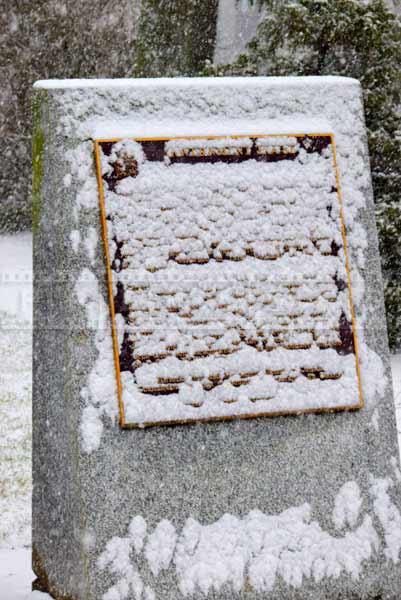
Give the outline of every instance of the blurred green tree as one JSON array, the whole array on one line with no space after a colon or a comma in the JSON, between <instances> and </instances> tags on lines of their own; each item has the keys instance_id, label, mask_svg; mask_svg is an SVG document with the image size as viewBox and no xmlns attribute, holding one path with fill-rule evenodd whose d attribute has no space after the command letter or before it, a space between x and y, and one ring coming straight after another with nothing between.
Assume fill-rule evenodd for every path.
<instances>
[{"instance_id":1,"label":"blurred green tree","mask_svg":"<svg viewBox=\"0 0 401 600\"><path fill-rule=\"evenodd\" d=\"M390 10L382 0L259 0L265 11L256 36L248 45L248 49L232 65L219 65L208 70L220 75L341 75L359 79L363 89L368 136L385 291L385 298L390 345L393 350L401 348L401 208L400 204L401 178L401 18Z\"/></svg>"}]
</instances>

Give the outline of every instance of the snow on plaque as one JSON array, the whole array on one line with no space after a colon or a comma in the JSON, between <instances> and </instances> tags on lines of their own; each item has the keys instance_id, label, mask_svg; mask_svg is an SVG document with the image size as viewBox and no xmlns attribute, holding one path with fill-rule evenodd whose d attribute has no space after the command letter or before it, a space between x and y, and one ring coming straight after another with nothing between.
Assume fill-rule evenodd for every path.
<instances>
[{"instance_id":1,"label":"snow on plaque","mask_svg":"<svg viewBox=\"0 0 401 600\"><path fill-rule=\"evenodd\" d=\"M361 408L362 400L345 233L333 135L247 136L110 140L96 140L95 145L108 279L121 426L126 427Z\"/></svg>"}]
</instances>

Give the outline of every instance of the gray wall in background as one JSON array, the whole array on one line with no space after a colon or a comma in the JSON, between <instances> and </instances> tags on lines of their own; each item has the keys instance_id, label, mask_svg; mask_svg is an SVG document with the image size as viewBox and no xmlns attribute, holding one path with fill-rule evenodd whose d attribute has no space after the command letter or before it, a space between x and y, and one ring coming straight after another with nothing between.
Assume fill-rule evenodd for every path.
<instances>
[{"instance_id":1,"label":"gray wall in background","mask_svg":"<svg viewBox=\"0 0 401 600\"><path fill-rule=\"evenodd\" d=\"M191 75L200 70L207 59L212 60L215 41L218 0L100 0L9 0L0 0L0 40L1 52L0 75L0 134L2 139L0 181L0 231L12 231L31 227L30 187L31 181L31 134L32 126L31 109L32 85L35 80L50 78L120 77L174 75Z\"/></svg>"},{"instance_id":2,"label":"gray wall in background","mask_svg":"<svg viewBox=\"0 0 401 600\"><path fill-rule=\"evenodd\" d=\"M237 55L245 50L248 42L255 34L259 23L266 11L261 10L258 1L251 4L249 0L219 0L216 40L214 55L214 62L217 64L226 64L232 62Z\"/></svg>"}]
</instances>

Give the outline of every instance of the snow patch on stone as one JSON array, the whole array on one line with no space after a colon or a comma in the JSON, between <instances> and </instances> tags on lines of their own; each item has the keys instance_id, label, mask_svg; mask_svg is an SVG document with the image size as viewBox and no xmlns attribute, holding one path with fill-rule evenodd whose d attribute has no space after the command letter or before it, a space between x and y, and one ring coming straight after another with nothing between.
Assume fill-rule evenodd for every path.
<instances>
[{"instance_id":1,"label":"snow patch on stone","mask_svg":"<svg viewBox=\"0 0 401 600\"><path fill-rule=\"evenodd\" d=\"M359 486L356 482L350 481L343 485L335 499L335 505L333 513L333 521L338 530L348 526L352 528L356 526L359 516L362 503L362 499Z\"/></svg>"},{"instance_id":2,"label":"snow patch on stone","mask_svg":"<svg viewBox=\"0 0 401 600\"><path fill-rule=\"evenodd\" d=\"M134 517L129 527L129 534L132 540L133 546L137 555L141 552L143 548L147 530L147 525L145 519L139 515Z\"/></svg>"},{"instance_id":3,"label":"snow patch on stone","mask_svg":"<svg viewBox=\"0 0 401 600\"><path fill-rule=\"evenodd\" d=\"M384 364L380 356L368 347L366 343L360 340L359 343L360 350L361 376L363 390L365 405L368 408L372 409L377 406L377 405L383 397L388 383L388 379L385 374Z\"/></svg>"},{"instance_id":4,"label":"snow patch on stone","mask_svg":"<svg viewBox=\"0 0 401 600\"><path fill-rule=\"evenodd\" d=\"M113 367L113 351L112 342L109 330L109 315L108 308L99 290L98 282L94 274L85 267L78 278L75 289L78 301L85 309L86 315L86 325L94 334L94 342L98 352L98 358L88 378L88 385L81 391L81 395L86 405L82 412L81 426L82 444L85 452L90 453L96 450L99 446L103 430L101 416L105 414L114 420L118 412L116 385Z\"/></svg>"},{"instance_id":5,"label":"snow patch on stone","mask_svg":"<svg viewBox=\"0 0 401 600\"><path fill-rule=\"evenodd\" d=\"M400 560L401 542L401 515L399 511L392 501L388 492L394 484L391 478L383 479L376 479L372 475L370 480L371 488L371 494L374 500L374 511L379 521L384 532L386 545L385 550L385 556L390 560L397 564Z\"/></svg>"},{"instance_id":6,"label":"snow patch on stone","mask_svg":"<svg viewBox=\"0 0 401 600\"><path fill-rule=\"evenodd\" d=\"M376 432L379 432L380 425L379 418L380 420L380 415L379 410L376 406L372 414L371 423L374 428Z\"/></svg>"},{"instance_id":7,"label":"snow patch on stone","mask_svg":"<svg viewBox=\"0 0 401 600\"><path fill-rule=\"evenodd\" d=\"M87 235L84 241L84 245L88 255L91 265L94 265L95 260L98 241L98 235L97 231L94 227L90 227L87 232Z\"/></svg>"},{"instance_id":8,"label":"snow patch on stone","mask_svg":"<svg viewBox=\"0 0 401 600\"><path fill-rule=\"evenodd\" d=\"M103 600L126 600L135 580L137 588L135 599L146 600L153 599L154 595L147 596L143 586L141 573L145 559L154 577L153 589L157 590L157 579L162 570L172 570L178 586L177 595L192 596L201 593L206 596L227 586L236 594L249 585L258 593L272 592L279 577L291 588L301 588L306 578L319 582L326 578L338 578L346 574L357 580L366 564L380 548L382 542L378 532L383 529L387 560L398 561L401 547L401 517L388 495L391 480L371 480L377 526L368 514L360 514L362 503L359 487L356 482L346 482L337 494L333 516L336 526L349 528L343 536L333 536L313 520L311 505L307 504L290 508L277 515L267 515L255 509L243 517L226 514L212 524L204 525L189 517L180 532L168 520L162 519L148 536L144 547L146 520L137 515L130 524L128 537L112 537L98 561L98 567L121 579L104 595Z\"/></svg>"},{"instance_id":9,"label":"snow patch on stone","mask_svg":"<svg viewBox=\"0 0 401 600\"><path fill-rule=\"evenodd\" d=\"M74 253L77 253L79 248L80 240L80 231L78 230L72 230L70 234L70 240L72 248Z\"/></svg>"},{"instance_id":10,"label":"snow patch on stone","mask_svg":"<svg viewBox=\"0 0 401 600\"><path fill-rule=\"evenodd\" d=\"M69 188L71 185L72 180L72 176L71 173L69 173L65 175L63 179L63 184L65 188Z\"/></svg>"},{"instance_id":11,"label":"snow patch on stone","mask_svg":"<svg viewBox=\"0 0 401 600\"><path fill-rule=\"evenodd\" d=\"M157 576L161 570L168 569L172 559L176 543L176 534L174 526L167 520L162 520L155 529L149 536L145 549L145 555L153 575L157 577Z\"/></svg>"},{"instance_id":12,"label":"snow patch on stone","mask_svg":"<svg viewBox=\"0 0 401 600\"><path fill-rule=\"evenodd\" d=\"M399 464L399 462L397 458L396 457L392 457L391 460L391 465L393 469L394 473L394 475L398 484L401 484L401 472L398 466Z\"/></svg>"},{"instance_id":13,"label":"snow patch on stone","mask_svg":"<svg viewBox=\"0 0 401 600\"><path fill-rule=\"evenodd\" d=\"M90 405L83 409L81 423L80 427L82 436L82 445L85 452L89 454L98 448L103 431L103 424L100 417L99 412L94 406Z\"/></svg>"}]
</instances>

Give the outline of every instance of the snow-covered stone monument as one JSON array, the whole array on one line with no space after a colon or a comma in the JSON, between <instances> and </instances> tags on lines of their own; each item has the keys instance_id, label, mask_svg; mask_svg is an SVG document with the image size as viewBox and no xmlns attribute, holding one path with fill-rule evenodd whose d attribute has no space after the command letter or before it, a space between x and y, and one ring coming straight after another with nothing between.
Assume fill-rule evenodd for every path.
<instances>
[{"instance_id":1,"label":"snow-covered stone monument","mask_svg":"<svg viewBox=\"0 0 401 600\"><path fill-rule=\"evenodd\" d=\"M368 155L360 87L357 81L340 78L197 79L45 81L35 85L34 180L34 446L33 567L38 579L35 587L47 590L57 600L175 600L182 598L298 600L399 600L401 593L401 480Z\"/></svg>"}]
</instances>

